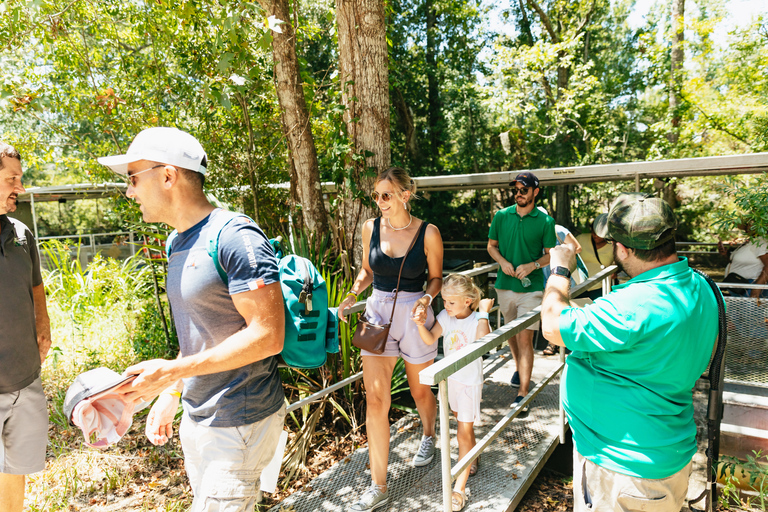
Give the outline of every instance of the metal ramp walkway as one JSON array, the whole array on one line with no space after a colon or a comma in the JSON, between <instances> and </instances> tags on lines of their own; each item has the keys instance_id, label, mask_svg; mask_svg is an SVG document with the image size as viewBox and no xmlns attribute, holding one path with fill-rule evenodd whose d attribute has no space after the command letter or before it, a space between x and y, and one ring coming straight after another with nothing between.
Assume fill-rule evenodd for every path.
<instances>
[{"instance_id":1,"label":"metal ramp walkway","mask_svg":"<svg viewBox=\"0 0 768 512\"><path fill-rule=\"evenodd\" d=\"M467 484L470 494L465 511L505 511L514 509L559 442L559 375L533 399L529 414L517 417L482 454L478 472ZM376 511L442 511L442 484L439 447L432 464L416 469L410 462L421 441L421 425L417 415L408 415L391 426L391 438L388 481L389 487L389 504ZM289 511L296 512L341 512L351 505L370 484L367 447L362 447L315 479L302 490L293 494L272 508L271 512ZM479 442L508 412L516 393L509 383L515 368L505 343L505 349L490 354L484 361L485 380L483 389L482 424L475 426L475 435ZM536 353L533 374L534 383L540 382L560 365L559 356L546 357ZM452 465L457 461L456 421L451 418L451 441Z\"/></svg>"}]
</instances>

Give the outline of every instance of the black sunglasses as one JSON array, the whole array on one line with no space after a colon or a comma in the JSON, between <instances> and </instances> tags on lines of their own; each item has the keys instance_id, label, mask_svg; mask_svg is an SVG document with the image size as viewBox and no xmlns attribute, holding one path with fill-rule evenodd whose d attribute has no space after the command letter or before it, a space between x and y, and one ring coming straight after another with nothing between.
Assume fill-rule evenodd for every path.
<instances>
[{"instance_id":1,"label":"black sunglasses","mask_svg":"<svg viewBox=\"0 0 768 512\"><path fill-rule=\"evenodd\" d=\"M527 195L528 191L529 193L529 188L527 187L523 187L519 188L515 187L515 191L514 194L516 195L518 194L523 195Z\"/></svg>"}]
</instances>

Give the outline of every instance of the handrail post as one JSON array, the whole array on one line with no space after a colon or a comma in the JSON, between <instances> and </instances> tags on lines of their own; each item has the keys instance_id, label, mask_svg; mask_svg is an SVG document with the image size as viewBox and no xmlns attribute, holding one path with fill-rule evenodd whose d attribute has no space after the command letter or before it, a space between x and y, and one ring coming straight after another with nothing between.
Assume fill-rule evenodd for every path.
<instances>
[{"instance_id":1,"label":"handrail post","mask_svg":"<svg viewBox=\"0 0 768 512\"><path fill-rule=\"evenodd\" d=\"M566 441L565 416L563 404L562 399L558 397L560 436L560 444L564 444ZM565 346L562 346L559 352L559 356L561 364L565 364L566 349ZM560 390L564 384L563 380L564 372L560 376Z\"/></svg>"},{"instance_id":2,"label":"handrail post","mask_svg":"<svg viewBox=\"0 0 768 512\"><path fill-rule=\"evenodd\" d=\"M440 381L438 385L439 395L440 435L441 458L442 468L441 466L443 489L443 508L444 512L451 512L452 508L452 490L451 467L450 441L449 408L447 385L447 379Z\"/></svg>"}]
</instances>

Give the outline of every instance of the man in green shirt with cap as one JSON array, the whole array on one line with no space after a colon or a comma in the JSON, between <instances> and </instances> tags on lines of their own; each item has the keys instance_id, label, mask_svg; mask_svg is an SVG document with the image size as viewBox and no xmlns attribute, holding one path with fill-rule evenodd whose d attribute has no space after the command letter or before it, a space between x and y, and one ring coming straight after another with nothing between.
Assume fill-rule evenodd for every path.
<instances>
[{"instance_id":1,"label":"man in green shirt with cap","mask_svg":"<svg viewBox=\"0 0 768 512\"><path fill-rule=\"evenodd\" d=\"M500 310L506 322L519 318L540 305L544 288L544 276L541 269L549 263L548 251L557 244L554 219L535 208L535 199L539 193L539 180L533 173L525 171L518 174L510 184L514 192L515 204L496 213L491 224L487 249L489 254L500 266L495 285ZM519 387L513 408L528 394L533 365L533 336L538 327L537 322L507 341L517 368L511 383L513 387Z\"/></svg>"},{"instance_id":2,"label":"man in green shirt with cap","mask_svg":"<svg viewBox=\"0 0 768 512\"><path fill-rule=\"evenodd\" d=\"M573 432L574 446L574 511L614 511L639 510L679 512L686 497L692 458L696 451L696 428L693 416L692 389L707 366L718 332L718 310L716 297L705 279L689 268L687 259L678 257L675 248L676 219L670 206L663 200L639 194L622 194L596 223L596 234L614 242L614 260L632 279L583 309L569 306L570 271L575 267L573 248L563 244L550 251L552 275L548 282L542 305L542 326L545 337L551 342L573 350L567 361L560 395Z\"/></svg>"}]
</instances>

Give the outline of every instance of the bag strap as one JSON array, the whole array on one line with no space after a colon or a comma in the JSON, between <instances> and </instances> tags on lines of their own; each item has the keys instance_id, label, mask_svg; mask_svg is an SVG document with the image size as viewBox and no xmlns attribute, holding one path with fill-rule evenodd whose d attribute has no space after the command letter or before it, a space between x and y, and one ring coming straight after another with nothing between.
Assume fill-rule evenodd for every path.
<instances>
[{"instance_id":1,"label":"bag strap","mask_svg":"<svg viewBox=\"0 0 768 512\"><path fill-rule=\"evenodd\" d=\"M596 243L593 237L590 237L592 247L596 258L599 264L603 265L600 259L597 247L596 248Z\"/></svg>"},{"instance_id":2,"label":"bag strap","mask_svg":"<svg viewBox=\"0 0 768 512\"><path fill-rule=\"evenodd\" d=\"M421 231L425 224L422 220L419 228L413 238L410 245L403 258L399 272L398 277L397 285L395 291L395 296L392 311L389 322L391 324L393 320L399 287L399 285L405 261L412 248L413 248L417 240L421 233Z\"/></svg>"},{"instance_id":3,"label":"bag strap","mask_svg":"<svg viewBox=\"0 0 768 512\"><path fill-rule=\"evenodd\" d=\"M706 274L696 269L691 269L705 279L714 293L718 306L718 335L715 351L709 368L708 375L710 385L707 418L708 446L706 450L707 460L707 486L699 497L689 502L689 508L693 511L700 512L692 506L703 499L706 512L717 510L717 480L713 472L713 466L719 457L720 433L720 426L723 414L723 393L724 379L723 362L727 339L727 324L724 300L715 282Z\"/></svg>"}]
</instances>

